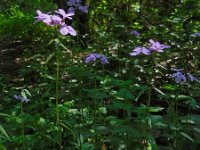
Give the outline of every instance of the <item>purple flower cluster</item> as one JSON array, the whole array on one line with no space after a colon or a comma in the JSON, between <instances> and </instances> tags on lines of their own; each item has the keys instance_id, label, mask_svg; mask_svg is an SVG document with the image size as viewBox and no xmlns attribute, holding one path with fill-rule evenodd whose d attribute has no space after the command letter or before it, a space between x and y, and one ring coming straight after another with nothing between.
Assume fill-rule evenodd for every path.
<instances>
[{"instance_id":1,"label":"purple flower cluster","mask_svg":"<svg viewBox=\"0 0 200 150\"><path fill-rule=\"evenodd\" d=\"M171 47L163 44L161 44L157 41L153 41L151 38L149 41L149 48L141 47L137 47L133 50L134 51L130 53L131 56L135 56L140 54L141 53L145 54L146 55L150 55L152 51L153 52L163 52L163 49L168 48L169 48Z\"/></svg>"},{"instance_id":2,"label":"purple flower cluster","mask_svg":"<svg viewBox=\"0 0 200 150\"><path fill-rule=\"evenodd\" d=\"M85 63L89 63L93 61L94 62L98 59L99 59L102 65L107 64L109 63L106 57L103 55L95 53L96 54L91 53L93 54L88 55L86 59L85 58Z\"/></svg>"},{"instance_id":3,"label":"purple flower cluster","mask_svg":"<svg viewBox=\"0 0 200 150\"><path fill-rule=\"evenodd\" d=\"M49 13L46 14L41 12L40 10L37 10L37 14L38 16L34 17L38 20L35 21L35 23L40 21L44 23L49 26L59 26L60 28L59 30L62 35L66 35L69 34L73 36L76 36L77 34L75 30L70 26L65 23L65 19L69 19L71 20L73 15L75 14L72 12L67 13L62 9L57 10L59 11L54 11L57 13L53 15L49 15Z\"/></svg>"},{"instance_id":4,"label":"purple flower cluster","mask_svg":"<svg viewBox=\"0 0 200 150\"><path fill-rule=\"evenodd\" d=\"M135 35L136 37L141 35L140 34L140 33L135 30L133 30L128 34Z\"/></svg>"},{"instance_id":5,"label":"purple flower cluster","mask_svg":"<svg viewBox=\"0 0 200 150\"><path fill-rule=\"evenodd\" d=\"M75 9L77 9L84 13L88 13L88 6L85 6L81 5L81 0L69 0L67 4L71 7L68 9L68 12L75 12Z\"/></svg>"},{"instance_id":6,"label":"purple flower cluster","mask_svg":"<svg viewBox=\"0 0 200 150\"><path fill-rule=\"evenodd\" d=\"M177 83L186 82L186 76L187 75L187 76L191 82L196 81L198 80L194 77L194 76L189 73L185 73L187 74L186 75L184 74L181 72L183 69L172 69L173 71L177 71L170 76L173 78L175 78L175 82Z\"/></svg>"},{"instance_id":7,"label":"purple flower cluster","mask_svg":"<svg viewBox=\"0 0 200 150\"><path fill-rule=\"evenodd\" d=\"M24 102L28 103L30 100L26 98L26 100L23 96L19 95L14 95L13 97L17 100L19 100L23 103Z\"/></svg>"}]
</instances>

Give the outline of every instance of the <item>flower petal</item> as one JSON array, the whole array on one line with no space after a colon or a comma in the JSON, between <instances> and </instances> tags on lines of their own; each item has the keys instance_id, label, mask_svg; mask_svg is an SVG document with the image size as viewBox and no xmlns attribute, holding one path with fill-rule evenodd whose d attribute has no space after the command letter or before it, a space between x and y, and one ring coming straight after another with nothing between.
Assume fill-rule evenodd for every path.
<instances>
[{"instance_id":1,"label":"flower petal","mask_svg":"<svg viewBox=\"0 0 200 150\"><path fill-rule=\"evenodd\" d=\"M176 83L180 83L181 82L181 78L180 77L176 77L175 80Z\"/></svg>"},{"instance_id":2,"label":"flower petal","mask_svg":"<svg viewBox=\"0 0 200 150\"><path fill-rule=\"evenodd\" d=\"M88 6L81 6L80 4L79 9L79 10L83 12L84 13L88 13Z\"/></svg>"},{"instance_id":3,"label":"flower petal","mask_svg":"<svg viewBox=\"0 0 200 150\"><path fill-rule=\"evenodd\" d=\"M67 35L69 32L67 25L66 24L64 25L60 28L60 33L63 35Z\"/></svg>"},{"instance_id":4,"label":"flower petal","mask_svg":"<svg viewBox=\"0 0 200 150\"><path fill-rule=\"evenodd\" d=\"M146 55L150 55L150 51L147 49L143 47L142 49L142 53Z\"/></svg>"},{"instance_id":5,"label":"flower petal","mask_svg":"<svg viewBox=\"0 0 200 150\"><path fill-rule=\"evenodd\" d=\"M77 34L77 33L71 26L67 26L69 34L73 35L71 36L76 36Z\"/></svg>"}]
</instances>

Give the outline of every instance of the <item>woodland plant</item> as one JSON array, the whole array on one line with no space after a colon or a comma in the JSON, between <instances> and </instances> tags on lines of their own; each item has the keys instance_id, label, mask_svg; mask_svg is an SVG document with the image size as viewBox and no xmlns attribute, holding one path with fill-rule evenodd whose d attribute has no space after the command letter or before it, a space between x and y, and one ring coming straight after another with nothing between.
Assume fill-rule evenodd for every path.
<instances>
[{"instance_id":1,"label":"woodland plant","mask_svg":"<svg viewBox=\"0 0 200 150\"><path fill-rule=\"evenodd\" d=\"M157 53L162 53L165 49L172 48L169 46L161 43L150 38L149 43L148 43L141 47L137 46L130 54L130 56L136 56L142 53L143 54L150 58L149 63L145 70L147 74L147 81L145 86L147 87L146 91L148 96L146 102L141 104L136 110L138 117L143 128L138 129L142 134L138 140L138 144L145 149L158 149L158 147L155 143L153 132L154 128L152 126L152 117L156 117L151 112L158 112L164 109L159 107L153 107L152 94L154 88L160 93L164 93L155 87L154 78L155 73L156 75L156 71L155 67L160 63L156 61ZM73 0L68 2L69 8L67 14L62 8L54 12L56 13L52 15L49 13L45 14L38 10L37 11L38 16L34 17L37 19L36 22L40 21L51 27L56 27L59 31L61 35L69 35L76 36L77 32L71 26L66 23L66 20L71 20L74 15L76 8L85 13L88 13L87 6L82 6L79 1ZM93 111L94 121L93 119L94 131L91 133L95 135L87 138L92 141L94 148L91 149L97 149L99 142L101 142L100 138L103 138L98 133L99 127L99 123L97 118L98 114L98 110L100 106L98 101L98 96L104 95L105 91L102 93L97 90L98 84L97 79L99 78L97 74L96 68L94 68L93 81L94 79L93 96L90 98L94 99L94 107ZM59 39L55 39L56 53L57 58L56 61L56 121L56 125L58 129L58 133L60 137L58 143L61 150L62 147L62 130L60 125L62 124L62 120L60 120L59 99L60 71L60 51L58 47L62 44ZM176 93L174 102L169 103L172 113L173 123L175 126L175 131L173 135L174 142L172 142L173 146L179 149L181 147L178 145L178 135L180 131L178 126L179 126L178 119L178 96L181 93ZM108 60L104 55L97 53L91 53L85 58L85 63L88 64L93 62L94 63L99 60L102 65L109 64ZM177 71L171 75L171 78L175 78L175 82L179 84L186 81L186 76L182 73L182 69L172 69L172 71ZM125 88L121 89L117 93L123 97L128 103L129 95L131 100L134 96ZM81 122L78 123L79 137L78 144L77 148L82 150L86 143L84 143L81 131ZM192 81L198 81L195 77L189 73L186 73L189 80ZM142 36L136 31L134 30L129 33L136 36ZM125 143L124 148L128 148L129 140L124 140ZM125 131L124 135L129 135L129 133ZM126 108L121 108L128 112ZM115 105L116 102L111 102ZM149 69L151 72L147 73ZM182 135L187 135L183 134L181 131ZM15 97L20 98L19 96ZM79 111L81 112L81 108ZM104 143L104 147L106 147ZM80 114L83 115L83 113Z\"/></svg>"},{"instance_id":2,"label":"woodland plant","mask_svg":"<svg viewBox=\"0 0 200 150\"><path fill-rule=\"evenodd\" d=\"M70 26L66 24L66 19L72 20L72 16L75 14L72 12L67 13L62 9L57 9L59 10L54 12L56 13L54 15L46 14L43 13L39 10L37 10L37 12L38 16L34 17L37 19L35 23L40 21L44 23L48 26L56 26L56 28L59 28L59 32L63 35L67 35L69 34L73 36L76 36L77 34L77 32ZM60 73L60 69L59 67L60 63L60 59L59 44L60 44L58 39L55 39L56 55L56 126L58 127L59 141L58 140L60 150L62 146L61 143L61 132L62 132L60 127L60 123L59 106L59 87Z\"/></svg>"},{"instance_id":3,"label":"woodland plant","mask_svg":"<svg viewBox=\"0 0 200 150\"><path fill-rule=\"evenodd\" d=\"M32 68L36 73L30 73L24 77L23 85L19 87L12 86L9 93L6 84L0 75L1 88L12 96L6 97L0 105L0 109L9 108L6 112L11 114L0 113L0 117L5 117L0 122L0 149L38 149L53 149L106 150L166 150L170 149L181 150L193 149L198 150L200 135L199 104L197 100L199 96L199 82L197 69L193 71L193 66L199 66L189 58L198 58L193 53L197 52L199 34L196 29L191 29L192 37L184 37L182 44L177 44L182 38L179 34L182 30L170 33L173 27L179 29L188 22L179 22L178 14L180 10L180 4L171 12L171 5L167 11L171 18L156 18L154 12L163 13L157 7L150 11L144 10L146 1L136 3L132 1L118 1L114 3L110 1L91 1L90 10L85 4L90 2L78 0L69 0L64 3L68 8L57 10L53 12L44 13L40 10L36 11L35 23L42 22L47 33L53 38L46 47L35 44L37 49L43 49L38 54L24 60L30 60L28 66L22 72L29 72ZM90 19L88 42L88 48L83 50L80 46L82 41L78 38L82 36L81 19L86 19L87 13ZM183 55L185 47L192 50ZM37 43L45 43L40 36ZM27 80L33 76L37 81ZM7 104L14 103L13 105L4 106L3 103ZM15 90L22 90L18 95ZM138 12L135 17L132 12ZM163 20L163 25L157 20ZM173 25L168 27L164 23ZM189 61L188 65L182 62ZM190 15L182 17L187 19ZM24 88L29 87L30 92ZM78 17L74 19L76 13ZM177 36L179 39L174 40Z\"/></svg>"}]
</instances>

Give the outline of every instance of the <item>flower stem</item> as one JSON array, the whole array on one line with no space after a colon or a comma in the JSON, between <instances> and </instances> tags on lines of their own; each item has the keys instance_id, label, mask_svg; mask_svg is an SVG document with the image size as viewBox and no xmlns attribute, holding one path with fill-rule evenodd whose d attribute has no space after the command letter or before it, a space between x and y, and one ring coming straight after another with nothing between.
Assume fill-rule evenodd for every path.
<instances>
[{"instance_id":1,"label":"flower stem","mask_svg":"<svg viewBox=\"0 0 200 150\"><path fill-rule=\"evenodd\" d=\"M59 146L61 149L61 136L60 125L59 110L58 103L59 105L59 75L60 77L59 72L59 67L60 65L59 52L57 40L55 46L56 44L56 126L58 127L59 133Z\"/></svg>"},{"instance_id":2,"label":"flower stem","mask_svg":"<svg viewBox=\"0 0 200 150\"><path fill-rule=\"evenodd\" d=\"M175 131L175 138L174 143L176 148L178 148L177 140L178 138L178 134L177 136L178 132L177 122L178 124L177 120L178 110L178 99L179 91L178 91L175 96L174 109L174 117Z\"/></svg>"},{"instance_id":3,"label":"flower stem","mask_svg":"<svg viewBox=\"0 0 200 150\"><path fill-rule=\"evenodd\" d=\"M56 57L57 55L56 62L56 124L58 127L59 123L59 111L58 107L59 99L59 51L57 48L57 52L56 55L57 53Z\"/></svg>"},{"instance_id":4,"label":"flower stem","mask_svg":"<svg viewBox=\"0 0 200 150\"><path fill-rule=\"evenodd\" d=\"M96 72L95 70L94 79L94 83L95 93L94 106L94 128L95 140L95 144L97 142L97 138L96 127L96 116L97 110L97 106L96 95L97 97L96 92L97 89L96 84Z\"/></svg>"},{"instance_id":5,"label":"flower stem","mask_svg":"<svg viewBox=\"0 0 200 150\"><path fill-rule=\"evenodd\" d=\"M23 145L23 149L25 150L25 137L24 124L24 115L23 106L23 102L21 102L21 108L22 122L21 126L22 132L22 137L23 135L22 139Z\"/></svg>"}]
</instances>

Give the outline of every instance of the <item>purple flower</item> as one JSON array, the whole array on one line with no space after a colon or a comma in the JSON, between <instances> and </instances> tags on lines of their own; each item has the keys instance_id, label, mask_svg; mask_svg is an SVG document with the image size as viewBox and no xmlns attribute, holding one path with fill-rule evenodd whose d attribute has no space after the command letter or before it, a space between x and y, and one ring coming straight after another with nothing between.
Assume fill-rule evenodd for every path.
<instances>
[{"instance_id":1,"label":"purple flower","mask_svg":"<svg viewBox=\"0 0 200 150\"><path fill-rule=\"evenodd\" d=\"M84 13L88 13L88 6L82 6L81 4L81 0L69 0L67 4L69 4L67 5L71 7L68 9L68 12L75 12L75 8L79 9L80 11Z\"/></svg>"},{"instance_id":2,"label":"purple flower","mask_svg":"<svg viewBox=\"0 0 200 150\"><path fill-rule=\"evenodd\" d=\"M70 12L74 13L75 12L75 8L74 7L70 7L68 10L69 14Z\"/></svg>"},{"instance_id":3,"label":"purple flower","mask_svg":"<svg viewBox=\"0 0 200 150\"><path fill-rule=\"evenodd\" d=\"M85 60L85 63L89 63L93 61L94 62L98 59L99 59L102 65L108 64L109 63L106 57L103 55L95 53L96 54L91 54L88 56L87 57Z\"/></svg>"},{"instance_id":4,"label":"purple flower","mask_svg":"<svg viewBox=\"0 0 200 150\"><path fill-rule=\"evenodd\" d=\"M59 10L54 12L58 13L56 15L52 15L44 14L39 10L37 10L37 12L38 16L34 17L38 20L35 21L35 23L39 21L41 21L45 23L47 25L54 26L56 25L61 28L59 30L62 35L66 35L69 34L76 37L77 33L72 27L67 25L66 23L65 25L65 21L66 17L68 19L72 19L72 16L75 14L72 12L70 12L66 14L64 10L62 9L57 9Z\"/></svg>"},{"instance_id":5,"label":"purple flower","mask_svg":"<svg viewBox=\"0 0 200 150\"><path fill-rule=\"evenodd\" d=\"M69 0L67 4L70 6L72 6L76 5L76 0Z\"/></svg>"},{"instance_id":6,"label":"purple flower","mask_svg":"<svg viewBox=\"0 0 200 150\"><path fill-rule=\"evenodd\" d=\"M183 79L184 83L186 81L186 77L181 71L184 69L179 69L173 68L170 70L176 71L176 73L174 73L170 76L173 77L174 77L176 82L176 83L180 83ZM192 75L193 74L187 73L186 72L187 76L191 82L196 81L197 81L199 80Z\"/></svg>"},{"instance_id":7,"label":"purple flower","mask_svg":"<svg viewBox=\"0 0 200 150\"><path fill-rule=\"evenodd\" d=\"M86 58L85 63L88 63L92 61L96 61L96 58L94 54L91 54Z\"/></svg>"},{"instance_id":8,"label":"purple flower","mask_svg":"<svg viewBox=\"0 0 200 150\"><path fill-rule=\"evenodd\" d=\"M36 11L38 15L39 16L33 17L37 19L34 23L36 23L40 21L44 22L47 26L48 25L52 26L52 22L51 15L45 14L43 13L39 10Z\"/></svg>"},{"instance_id":9,"label":"purple flower","mask_svg":"<svg viewBox=\"0 0 200 150\"><path fill-rule=\"evenodd\" d=\"M79 5L79 7L78 7L80 11L82 11L84 13L88 13L88 6L85 6Z\"/></svg>"},{"instance_id":10,"label":"purple flower","mask_svg":"<svg viewBox=\"0 0 200 150\"><path fill-rule=\"evenodd\" d=\"M182 81L185 82L186 82L186 78L185 75L178 71L178 72L172 74L171 77L174 78L175 78L175 82L177 83L181 83Z\"/></svg>"},{"instance_id":11,"label":"purple flower","mask_svg":"<svg viewBox=\"0 0 200 150\"><path fill-rule=\"evenodd\" d=\"M140 36L140 33L135 30L132 30L129 34L137 36Z\"/></svg>"},{"instance_id":12,"label":"purple flower","mask_svg":"<svg viewBox=\"0 0 200 150\"><path fill-rule=\"evenodd\" d=\"M100 59L102 65L103 64L104 65L109 63L106 57L102 55Z\"/></svg>"},{"instance_id":13,"label":"purple flower","mask_svg":"<svg viewBox=\"0 0 200 150\"><path fill-rule=\"evenodd\" d=\"M150 44L150 50L159 52L163 52L163 49L168 48L169 48L171 47L163 44L161 44L157 41L153 41L152 39L149 40Z\"/></svg>"},{"instance_id":14,"label":"purple flower","mask_svg":"<svg viewBox=\"0 0 200 150\"><path fill-rule=\"evenodd\" d=\"M64 18L62 19L69 18L67 19L72 19L72 17L74 14L74 12L70 12L66 14L64 10L62 9L57 10L59 11L54 11L59 14Z\"/></svg>"},{"instance_id":15,"label":"purple flower","mask_svg":"<svg viewBox=\"0 0 200 150\"><path fill-rule=\"evenodd\" d=\"M145 54L146 55L150 55L150 51L144 47L137 47L133 50L134 51L130 53L130 56L135 56L140 54L141 53Z\"/></svg>"},{"instance_id":16,"label":"purple flower","mask_svg":"<svg viewBox=\"0 0 200 150\"><path fill-rule=\"evenodd\" d=\"M51 18L53 23L56 25L61 25L63 20L58 16L57 15L53 15Z\"/></svg>"},{"instance_id":17,"label":"purple flower","mask_svg":"<svg viewBox=\"0 0 200 150\"><path fill-rule=\"evenodd\" d=\"M77 33L72 27L65 24L62 26L61 25L60 32L63 36L64 35L71 34L69 35L76 36L77 34Z\"/></svg>"},{"instance_id":18,"label":"purple flower","mask_svg":"<svg viewBox=\"0 0 200 150\"><path fill-rule=\"evenodd\" d=\"M200 37L200 32L198 32L194 34L196 37Z\"/></svg>"},{"instance_id":19,"label":"purple flower","mask_svg":"<svg viewBox=\"0 0 200 150\"><path fill-rule=\"evenodd\" d=\"M26 98L26 99L23 97L19 95L14 95L13 97L17 100L19 100L23 103L24 102L28 103L30 100Z\"/></svg>"}]
</instances>

